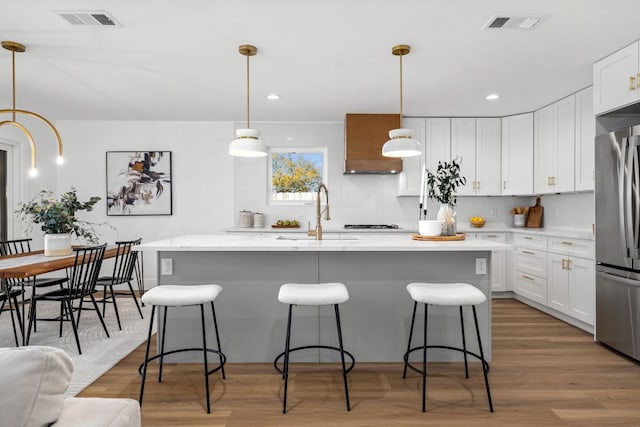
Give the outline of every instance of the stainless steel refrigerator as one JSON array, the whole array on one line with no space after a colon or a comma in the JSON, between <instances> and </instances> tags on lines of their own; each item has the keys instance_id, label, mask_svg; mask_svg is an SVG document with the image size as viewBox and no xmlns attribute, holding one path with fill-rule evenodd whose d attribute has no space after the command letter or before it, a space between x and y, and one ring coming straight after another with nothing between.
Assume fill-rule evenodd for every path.
<instances>
[{"instance_id":1,"label":"stainless steel refrigerator","mask_svg":"<svg viewBox=\"0 0 640 427\"><path fill-rule=\"evenodd\" d=\"M640 127L636 126L598 136L595 142L595 157L596 161L595 180L596 234L596 340L605 344L636 360L640 360Z\"/></svg>"}]
</instances>

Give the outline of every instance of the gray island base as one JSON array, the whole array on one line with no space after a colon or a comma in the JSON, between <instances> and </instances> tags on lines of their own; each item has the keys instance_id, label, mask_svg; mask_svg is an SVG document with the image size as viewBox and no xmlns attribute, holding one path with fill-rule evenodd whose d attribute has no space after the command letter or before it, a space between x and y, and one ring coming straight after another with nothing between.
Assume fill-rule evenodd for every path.
<instances>
[{"instance_id":1,"label":"gray island base","mask_svg":"<svg viewBox=\"0 0 640 427\"><path fill-rule=\"evenodd\" d=\"M159 286L170 284L185 285L216 283L224 288L216 303L216 312L220 330L222 349L230 363L271 362L284 349L286 328L287 306L277 301L279 287L284 283L343 282L349 290L350 300L340 306L345 349L351 352L358 362L401 362L407 345L413 302L405 288L409 282L466 282L475 286L487 295L487 301L477 308L486 359L491 360L491 331L490 266L492 250L507 250L509 246L498 243L472 240L463 242L413 242L409 236L367 236L355 241L298 241L282 243L274 238L236 237L232 239L224 235L188 236L141 245L140 250L157 251L158 267L165 258L172 258L173 270L172 275L158 275ZM336 325L332 307L310 307L296 306L292 323L292 347L321 344L335 346L337 342ZM169 308L166 349L197 347L202 344L198 308ZM456 308L430 306L428 322L429 343L461 347L459 312ZM292 361L313 362L336 362L339 356L332 351L306 350L295 354ZM471 311L465 309L465 324L468 349L473 352L478 352ZM430 361L452 361L463 360L460 353L434 349L427 354ZM423 309L419 304L413 346L421 345ZM184 362L199 362L199 354L182 353L166 360ZM487 274L476 274L477 258L486 258ZM206 335L210 349L215 347L214 333L210 329ZM412 357L420 358L420 352L415 352Z\"/></svg>"}]
</instances>

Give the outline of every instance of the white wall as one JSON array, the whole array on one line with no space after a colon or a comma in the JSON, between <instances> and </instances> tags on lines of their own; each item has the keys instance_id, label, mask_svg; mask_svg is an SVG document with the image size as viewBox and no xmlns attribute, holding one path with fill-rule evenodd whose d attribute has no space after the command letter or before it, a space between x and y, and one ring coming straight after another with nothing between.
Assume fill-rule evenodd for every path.
<instances>
[{"instance_id":1,"label":"white wall","mask_svg":"<svg viewBox=\"0 0 640 427\"><path fill-rule=\"evenodd\" d=\"M77 187L80 200L85 200L94 195L103 197L91 213L80 213L81 218L96 223L107 222L116 229L100 227L103 241L112 243L117 240L126 240L140 237L147 242L185 234L218 232L233 225L233 161L227 154L228 143L233 137L233 124L229 122L148 122L126 121L59 121L56 126L63 137L66 163L59 173L56 186L59 193L73 187ZM106 215L106 151L172 151L172 176L173 214L169 216L146 216L124 217ZM156 264L154 256L145 256L145 273L149 284L155 276Z\"/></svg>"}]
</instances>

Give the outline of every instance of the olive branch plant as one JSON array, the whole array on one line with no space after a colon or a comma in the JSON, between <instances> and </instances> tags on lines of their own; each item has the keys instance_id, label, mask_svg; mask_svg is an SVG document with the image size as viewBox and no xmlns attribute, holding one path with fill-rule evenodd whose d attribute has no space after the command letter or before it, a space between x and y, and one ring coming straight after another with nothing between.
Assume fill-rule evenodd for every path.
<instances>
[{"instance_id":1,"label":"olive branch plant","mask_svg":"<svg viewBox=\"0 0 640 427\"><path fill-rule=\"evenodd\" d=\"M466 178L460 175L460 168L462 161L462 157L455 157L451 162L439 161L435 174L428 170L427 173L428 197L437 201L442 204L454 206L457 202L456 192L457 188L466 184Z\"/></svg>"}]
</instances>

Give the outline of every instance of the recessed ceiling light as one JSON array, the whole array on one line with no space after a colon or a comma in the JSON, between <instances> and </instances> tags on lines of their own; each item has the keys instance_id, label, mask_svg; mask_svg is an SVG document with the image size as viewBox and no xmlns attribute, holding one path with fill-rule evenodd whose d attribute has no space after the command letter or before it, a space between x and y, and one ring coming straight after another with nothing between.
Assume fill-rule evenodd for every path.
<instances>
[{"instance_id":1,"label":"recessed ceiling light","mask_svg":"<svg viewBox=\"0 0 640 427\"><path fill-rule=\"evenodd\" d=\"M279 100L280 98L280 96L276 94L270 94L266 96L267 99L272 100Z\"/></svg>"},{"instance_id":2,"label":"recessed ceiling light","mask_svg":"<svg viewBox=\"0 0 640 427\"><path fill-rule=\"evenodd\" d=\"M498 94L493 93L488 95L484 98L487 100L496 100L500 98L500 95Z\"/></svg>"},{"instance_id":3,"label":"recessed ceiling light","mask_svg":"<svg viewBox=\"0 0 640 427\"><path fill-rule=\"evenodd\" d=\"M292 141L296 138L292 137L287 137L286 140L288 141Z\"/></svg>"}]
</instances>

